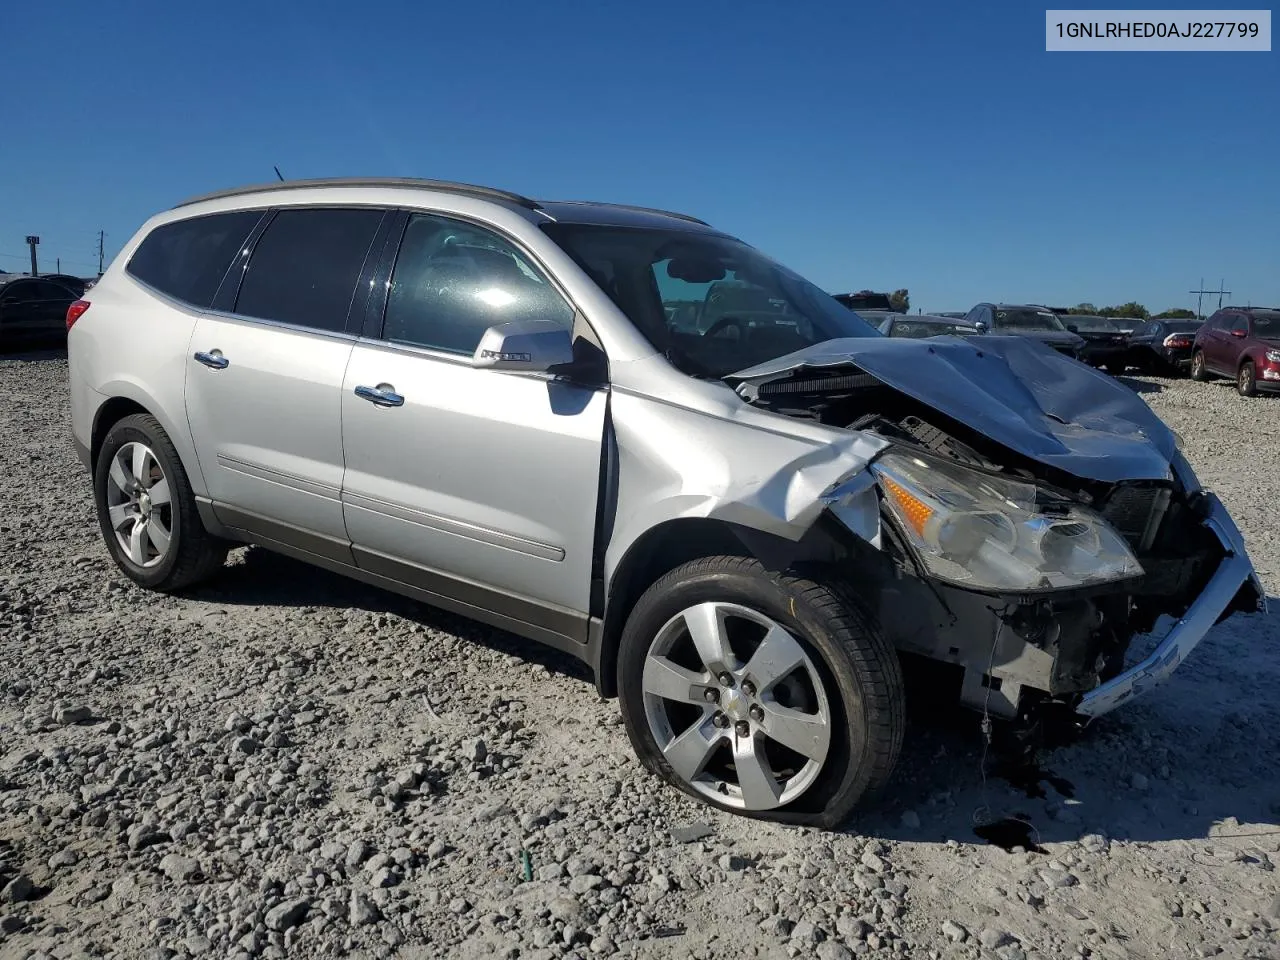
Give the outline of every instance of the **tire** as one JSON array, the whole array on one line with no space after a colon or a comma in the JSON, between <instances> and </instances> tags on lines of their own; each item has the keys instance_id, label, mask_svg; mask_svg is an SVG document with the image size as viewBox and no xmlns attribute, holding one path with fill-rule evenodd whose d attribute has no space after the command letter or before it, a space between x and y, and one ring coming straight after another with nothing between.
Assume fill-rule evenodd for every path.
<instances>
[{"instance_id":1,"label":"tire","mask_svg":"<svg viewBox=\"0 0 1280 960\"><path fill-rule=\"evenodd\" d=\"M1236 381L1237 392L1244 397L1253 397L1257 395L1256 373L1253 361L1245 361L1238 370Z\"/></svg>"},{"instance_id":2,"label":"tire","mask_svg":"<svg viewBox=\"0 0 1280 960\"><path fill-rule=\"evenodd\" d=\"M1197 350L1193 355L1189 373L1191 379L1200 382L1208 381L1210 378L1202 351Z\"/></svg>"},{"instance_id":3,"label":"tire","mask_svg":"<svg viewBox=\"0 0 1280 960\"><path fill-rule=\"evenodd\" d=\"M899 657L851 596L835 586L794 575L770 573L755 559L720 556L691 561L662 577L639 599L623 630L618 663L618 687L624 720L634 748L646 767L679 789L715 807L756 818L828 828L842 824L859 801L888 783L900 752L905 722L905 696ZM691 622L728 648L705 641L699 651L692 642ZM768 635L770 660L752 660ZM795 751L774 736L783 736L806 752ZM720 649L724 657L706 656L707 649ZM747 774L748 789L744 789L740 771Z\"/></svg>"},{"instance_id":4,"label":"tire","mask_svg":"<svg viewBox=\"0 0 1280 960\"><path fill-rule=\"evenodd\" d=\"M146 588L162 592L176 591L207 578L225 562L228 544L209 535L201 521L185 469L169 437L155 418L147 414L136 414L123 418L110 428L99 451L94 474L95 503L104 541L116 564L129 579Z\"/></svg>"}]
</instances>

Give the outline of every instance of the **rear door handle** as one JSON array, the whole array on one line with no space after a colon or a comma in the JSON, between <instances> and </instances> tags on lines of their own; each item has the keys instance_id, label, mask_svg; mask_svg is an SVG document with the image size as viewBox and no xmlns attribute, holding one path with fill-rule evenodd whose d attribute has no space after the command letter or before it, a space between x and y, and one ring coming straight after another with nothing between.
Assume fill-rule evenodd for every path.
<instances>
[{"instance_id":1,"label":"rear door handle","mask_svg":"<svg viewBox=\"0 0 1280 960\"><path fill-rule=\"evenodd\" d=\"M225 358L220 350L216 349L208 352L195 352L194 359L206 366L216 370L225 369L229 364L229 360Z\"/></svg>"},{"instance_id":2,"label":"rear door handle","mask_svg":"<svg viewBox=\"0 0 1280 960\"><path fill-rule=\"evenodd\" d=\"M355 395L382 407L398 407L403 405L404 397L395 392L395 388L391 384L381 383L375 387L363 386L356 386L354 390Z\"/></svg>"}]
</instances>

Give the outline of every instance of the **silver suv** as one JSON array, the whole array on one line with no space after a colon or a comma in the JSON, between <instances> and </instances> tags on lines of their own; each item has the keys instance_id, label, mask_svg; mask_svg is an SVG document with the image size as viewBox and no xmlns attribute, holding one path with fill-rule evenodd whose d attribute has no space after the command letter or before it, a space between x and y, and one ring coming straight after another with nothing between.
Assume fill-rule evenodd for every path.
<instances>
[{"instance_id":1,"label":"silver suv","mask_svg":"<svg viewBox=\"0 0 1280 960\"><path fill-rule=\"evenodd\" d=\"M234 543L254 543L568 651L591 665L601 694L618 695L632 743L647 766L669 782L718 807L794 822L831 826L891 776L904 732L903 659L922 656L949 665L962 701L997 716L1029 718L1049 705L1096 717L1170 672L1218 618L1263 602L1237 529L1214 495L1201 491L1172 434L1129 389L1024 337L888 339L817 287L745 244L690 216L611 204L534 201L505 191L428 181L334 180L279 183L196 198L151 219L124 248L98 285L68 312L73 436L89 470L105 544L125 575L151 590L178 591L215 572ZM1125 651L1167 614L1174 621L1154 653L1130 667Z\"/></svg>"}]
</instances>

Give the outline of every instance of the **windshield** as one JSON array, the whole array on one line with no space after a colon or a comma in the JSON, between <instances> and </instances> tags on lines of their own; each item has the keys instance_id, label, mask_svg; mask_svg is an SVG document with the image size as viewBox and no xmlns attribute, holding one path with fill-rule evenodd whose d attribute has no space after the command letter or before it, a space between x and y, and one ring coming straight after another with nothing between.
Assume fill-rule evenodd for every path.
<instances>
[{"instance_id":1,"label":"windshield","mask_svg":"<svg viewBox=\"0 0 1280 960\"><path fill-rule=\"evenodd\" d=\"M706 378L719 378L827 340L849 337L877 337L880 332L819 288L744 243L726 236L685 231L550 222L542 228L588 273L654 347L686 374Z\"/></svg>"},{"instance_id":2,"label":"windshield","mask_svg":"<svg viewBox=\"0 0 1280 960\"><path fill-rule=\"evenodd\" d=\"M974 333L973 329L964 325L933 321L907 320L899 320L894 322L889 332L889 336L894 337L923 338L942 335L964 335Z\"/></svg>"},{"instance_id":3,"label":"windshield","mask_svg":"<svg viewBox=\"0 0 1280 960\"><path fill-rule=\"evenodd\" d=\"M1065 327L1057 316L1049 311L1030 308L996 308L995 315L995 329L1065 331Z\"/></svg>"},{"instance_id":4,"label":"windshield","mask_svg":"<svg viewBox=\"0 0 1280 960\"><path fill-rule=\"evenodd\" d=\"M1067 323L1076 326L1079 332L1102 333L1118 333L1122 331L1119 324L1107 318L1097 316L1071 315L1066 318Z\"/></svg>"},{"instance_id":5,"label":"windshield","mask_svg":"<svg viewBox=\"0 0 1280 960\"><path fill-rule=\"evenodd\" d=\"M1263 339L1280 339L1280 313L1255 313L1253 316L1254 336Z\"/></svg>"}]
</instances>

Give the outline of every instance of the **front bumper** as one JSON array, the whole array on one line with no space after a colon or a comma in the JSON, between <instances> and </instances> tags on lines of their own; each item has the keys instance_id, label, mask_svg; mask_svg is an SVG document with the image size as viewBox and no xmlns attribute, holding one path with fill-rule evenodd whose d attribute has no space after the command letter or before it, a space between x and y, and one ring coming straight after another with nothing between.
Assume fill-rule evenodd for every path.
<instances>
[{"instance_id":1,"label":"front bumper","mask_svg":"<svg viewBox=\"0 0 1280 960\"><path fill-rule=\"evenodd\" d=\"M1128 670L1084 694L1075 711L1089 719L1101 716L1161 683L1177 668L1233 603L1242 588L1256 590L1260 609L1265 609L1265 594L1249 560L1241 534L1229 514L1215 495L1206 492L1210 511L1204 522L1222 544L1226 554L1200 595L1148 657Z\"/></svg>"}]
</instances>

